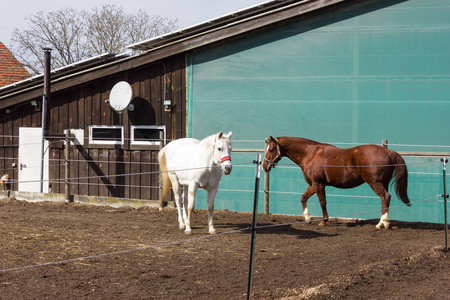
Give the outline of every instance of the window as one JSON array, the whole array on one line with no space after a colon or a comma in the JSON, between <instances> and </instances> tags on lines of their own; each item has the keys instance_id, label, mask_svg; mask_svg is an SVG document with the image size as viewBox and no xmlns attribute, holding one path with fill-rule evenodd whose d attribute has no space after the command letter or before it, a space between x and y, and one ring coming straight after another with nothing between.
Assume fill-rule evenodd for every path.
<instances>
[{"instance_id":1,"label":"window","mask_svg":"<svg viewBox=\"0 0 450 300\"><path fill-rule=\"evenodd\" d=\"M114 126L98 125L94 125L89 127L90 130L89 135L89 143L96 144L113 144L120 145L124 144L124 133L123 126Z\"/></svg>"},{"instance_id":2,"label":"window","mask_svg":"<svg viewBox=\"0 0 450 300\"><path fill-rule=\"evenodd\" d=\"M166 140L166 135L165 126L144 126L131 126L131 145L160 145L160 132L164 133L163 134L164 145Z\"/></svg>"}]
</instances>

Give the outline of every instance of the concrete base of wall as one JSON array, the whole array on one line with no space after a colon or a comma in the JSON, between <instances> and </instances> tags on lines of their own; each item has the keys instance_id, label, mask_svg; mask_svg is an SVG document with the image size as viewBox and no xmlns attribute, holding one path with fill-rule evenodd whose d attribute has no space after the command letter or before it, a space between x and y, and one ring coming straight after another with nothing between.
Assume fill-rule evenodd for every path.
<instances>
[{"instance_id":1,"label":"concrete base of wall","mask_svg":"<svg viewBox=\"0 0 450 300\"><path fill-rule=\"evenodd\" d=\"M144 207L159 207L159 201L155 200L147 200L127 198L101 197L97 196L71 195L71 202L74 203L87 204L103 206L109 206L117 208L126 206L135 208ZM13 191L4 191L0 191L0 198L9 197L13 197L18 200L23 200L29 202L41 202L45 201L56 202L65 202L65 194L48 193ZM174 208L175 206L173 201L167 202L167 206Z\"/></svg>"}]
</instances>

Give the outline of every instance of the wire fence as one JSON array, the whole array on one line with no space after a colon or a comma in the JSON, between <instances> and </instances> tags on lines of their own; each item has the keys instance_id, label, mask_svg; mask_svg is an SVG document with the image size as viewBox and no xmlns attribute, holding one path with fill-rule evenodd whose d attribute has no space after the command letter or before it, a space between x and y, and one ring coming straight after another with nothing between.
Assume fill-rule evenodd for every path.
<instances>
[{"instance_id":1,"label":"wire fence","mask_svg":"<svg viewBox=\"0 0 450 300\"><path fill-rule=\"evenodd\" d=\"M365 168L378 167L390 167L400 165L405 165L409 166L416 165L423 165L440 163L440 160L436 159L435 160L403 164L370 165L361 166L343 165L342 166L336 165L305 164L283 163L276 163L278 169L298 169L298 167L312 167L335 168L361 167ZM63 182L67 181L73 184L82 184L105 185L102 183L80 183L75 180L95 179L125 177L140 175L148 175L155 174L159 175L162 171L150 171L146 172L127 173L119 174L111 174L100 176L79 176L66 178L52 179L47 179L43 181L59 181ZM59 159L50 161L59 161L62 163L48 165L48 167L65 167L66 162L72 163L73 162L94 163L98 164L105 163L111 163L111 161L87 161L70 159L66 160ZM158 165L158 163L122 162L124 161L113 161L113 163L133 165ZM204 169L211 168L208 166L188 169L181 169L169 170L166 172L177 172L190 171L198 169ZM8 181L11 183L22 183L41 182L40 178L35 180L27 180L25 181L13 180ZM232 163L232 167L249 165L253 165L253 161L245 161L247 162ZM148 187L159 188L159 186L140 185L135 187ZM40 169L40 166L29 167L30 168ZM436 173L416 173L417 174L438 174ZM273 191L273 193L284 193L281 191ZM4 171L9 169L0 169L0 170ZM9 168L12 169L16 168Z\"/></svg>"},{"instance_id":2,"label":"wire fence","mask_svg":"<svg viewBox=\"0 0 450 300\"><path fill-rule=\"evenodd\" d=\"M66 178L59 178L45 179L44 181L60 184L64 182L71 185L88 186L96 186L132 188L142 188L159 189L159 185L154 182L145 181L137 179L137 182L130 183L120 182L102 182L101 180L117 178L130 178L131 176L158 175L160 171L130 172L133 167L140 168L147 166L154 169L158 169L158 163L150 161L131 161L129 157L127 159L123 154L103 159L90 157L85 159L73 158L68 159L58 158L49 158L47 167L54 170L58 169L63 170L67 164L78 164L78 169L83 164L92 164L103 167L103 165L114 165L118 174L102 174L100 175L96 174L88 176L74 176ZM19 165L19 158L2 156L0 162L3 161L0 165L0 173L17 172ZM416 147L447 149L450 150L450 146L442 145L414 145L392 144L389 146ZM13 186L22 183L28 183L39 182L42 180L19 180L19 178L11 178L10 182ZM277 163L278 168L297 168L302 165L298 165L291 163ZM262 140L232 140L242 144L253 144L257 143L262 144ZM241 152L254 153L263 152L263 149L237 149L233 152ZM12 141L20 137L16 135L0 135L0 138ZM415 165L429 164L435 162L425 161L408 162L408 166ZM357 145L354 143L330 142L329 144L350 146ZM232 166L243 165L251 165L250 161L238 163L234 162ZM314 165L324 167L350 167L348 166ZM19 147L18 143L14 144L5 145L2 147ZM41 168L40 166L27 166L28 169L36 169ZM270 193L290 193L285 191L270 191ZM435 153L429 153L430 156L435 156ZM40 146L40 144L36 143L31 145ZM155 142L160 140L151 140ZM117 169L120 168L120 173ZM313 165L303 165L307 166Z\"/></svg>"},{"instance_id":3,"label":"wire fence","mask_svg":"<svg viewBox=\"0 0 450 300\"><path fill-rule=\"evenodd\" d=\"M138 162L113 160L112 163L124 165L146 166L155 166L155 170L140 172L126 172L119 174L113 174L82 176L76 176L48 179L42 180L38 179L32 180L24 180L10 179L9 184L40 183L43 181L69 186L69 190L68 194L74 194L69 191L75 186L81 187L85 186L90 188L94 187L132 189L150 189L159 195L160 187L158 180L149 180L150 175L157 176L153 178L158 178L161 172L159 171L158 164L154 162ZM80 163L94 164L99 165L107 163L111 163L111 161L106 162L98 159L94 160L68 159L50 159L50 167L65 168L67 164ZM269 214L269 200L271 195L296 195L297 197L302 195L300 191L278 190L271 190L269 185L265 185L263 192L265 197L264 202L265 212ZM376 195L332 194L328 194L329 197L368 198L378 199ZM437 164L441 161L435 157L430 160L407 163L410 166L432 164ZM234 189L230 188L222 188L218 191L238 193L252 193L254 190L238 188ZM278 169L298 169L299 165L290 162L288 163L278 163ZM233 162L232 167L244 167L253 166L254 161L244 161L240 162ZM130 178L135 176L137 179L135 183L129 182L122 180L113 180L116 178ZM311 166L328 168L331 167L348 167L350 166L310 165L302 165L305 166ZM432 175L440 175L439 173L411 172L411 174ZM190 171L194 169L181 169L179 170L169 170L173 172ZM206 166L197 168L198 169L209 168ZM386 167L396 165L382 165ZM147 176L144 182L143 176ZM146 201L152 199L142 199ZM373 166L364 166L368 168ZM264 175L268 177L269 173ZM88 188L84 189L89 192ZM131 171L131 168L126 169Z\"/></svg>"}]
</instances>

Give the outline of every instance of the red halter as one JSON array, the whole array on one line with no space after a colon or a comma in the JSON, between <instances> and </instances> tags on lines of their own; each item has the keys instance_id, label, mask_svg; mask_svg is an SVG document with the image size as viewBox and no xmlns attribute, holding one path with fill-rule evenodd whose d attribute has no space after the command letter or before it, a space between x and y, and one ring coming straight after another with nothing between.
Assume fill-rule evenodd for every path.
<instances>
[{"instance_id":1,"label":"red halter","mask_svg":"<svg viewBox=\"0 0 450 300\"><path fill-rule=\"evenodd\" d=\"M221 158L220 163L222 163L229 160L230 161L231 161L231 157L229 156L223 156L225 157Z\"/></svg>"}]
</instances>

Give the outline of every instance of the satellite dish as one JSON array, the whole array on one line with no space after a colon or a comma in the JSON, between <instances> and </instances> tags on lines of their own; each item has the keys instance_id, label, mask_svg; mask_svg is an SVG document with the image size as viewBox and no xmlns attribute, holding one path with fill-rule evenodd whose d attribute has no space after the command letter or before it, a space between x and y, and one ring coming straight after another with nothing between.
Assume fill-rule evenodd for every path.
<instances>
[{"instance_id":1,"label":"satellite dish","mask_svg":"<svg viewBox=\"0 0 450 300\"><path fill-rule=\"evenodd\" d=\"M132 101L133 95L131 85L124 81L120 81L114 85L110 93L109 105L115 110L115 111L120 112L129 106L131 99Z\"/></svg>"}]
</instances>

